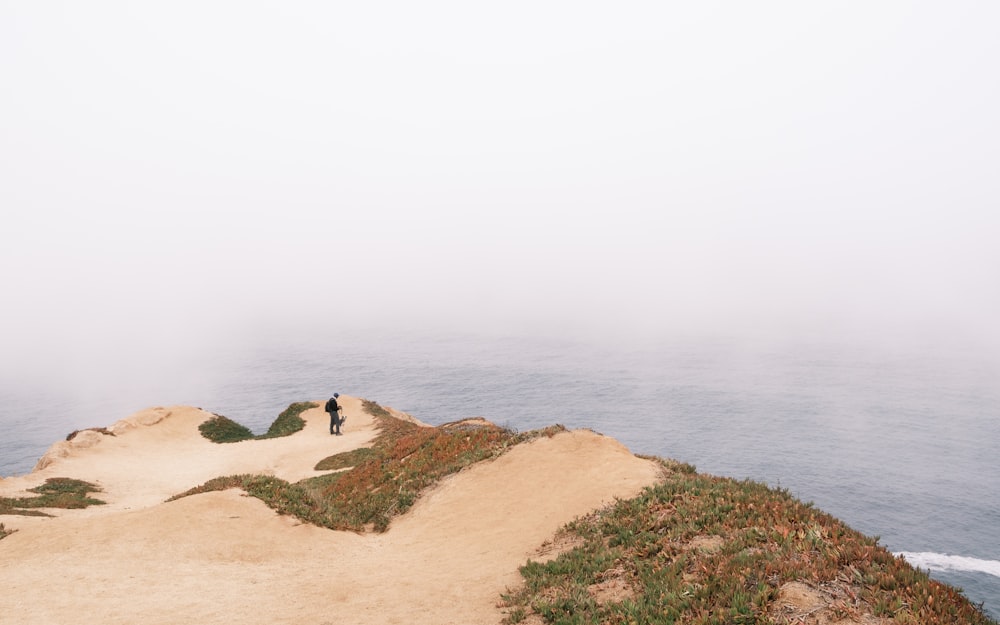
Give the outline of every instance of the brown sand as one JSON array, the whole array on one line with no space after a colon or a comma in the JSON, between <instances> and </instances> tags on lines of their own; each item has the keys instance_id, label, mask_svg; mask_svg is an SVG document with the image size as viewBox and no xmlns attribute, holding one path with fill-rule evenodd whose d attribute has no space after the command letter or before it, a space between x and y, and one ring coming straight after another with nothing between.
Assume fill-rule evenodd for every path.
<instances>
[{"instance_id":1,"label":"brown sand","mask_svg":"<svg viewBox=\"0 0 1000 625\"><path fill-rule=\"evenodd\" d=\"M220 445L205 440L196 427L211 414L189 407L158 408L138 413L110 427L116 437L86 431L71 442L56 443L30 475L0 480L0 496L17 496L51 476L71 477L99 483L106 505L79 510L51 510L55 518L0 516L0 522L17 531L0 542L0 622L21 625L67 623L83 624L272 623L317 624L361 623L496 624L504 616L497 605L501 593L519 583L518 569L561 525L618 497L630 497L657 480L659 472L655 462L639 459L614 440L586 431L568 432L520 446L493 461L480 464L447 479L426 494L384 534L361 535L318 528L278 514L237 490L208 493L165 503L165 499L217 476L248 472L270 474L292 481L316 474L312 467L325 456L367 445L377 433L357 398L341 397L348 418L344 437L329 436L327 415L319 408L303 412L306 428L290 437Z\"/></svg>"}]
</instances>

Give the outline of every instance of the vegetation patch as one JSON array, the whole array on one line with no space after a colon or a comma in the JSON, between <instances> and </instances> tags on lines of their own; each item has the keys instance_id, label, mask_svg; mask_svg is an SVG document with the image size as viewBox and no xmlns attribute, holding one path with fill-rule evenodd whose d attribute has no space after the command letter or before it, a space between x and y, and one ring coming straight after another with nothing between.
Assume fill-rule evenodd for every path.
<instances>
[{"instance_id":1,"label":"vegetation patch","mask_svg":"<svg viewBox=\"0 0 1000 625\"><path fill-rule=\"evenodd\" d=\"M322 460L314 467L316 471L334 470L338 470L356 466L377 456L379 452L371 448L360 448L333 455Z\"/></svg>"},{"instance_id":2,"label":"vegetation patch","mask_svg":"<svg viewBox=\"0 0 1000 625\"><path fill-rule=\"evenodd\" d=\"M74 439L78 434L84 431L94 431L104 435L111 436L116 436L113 432L109 430L105 427L96 427L94 428L87 428L83 430L76 430L67 435L65 441L70 441Z\"/></svg>"},{"instance_id":3,"label":"vegetation patch","mask_svg":"<svg viewBox=\"0 0 1000 625\"><path fill-rule=\"evenodd\" d=\"M17 530L7 530L2 522L1 524L0 522L0 539L2 539L11 534Z\"/></svg>"},{"instance_id":4,"label":"vegetation patch","mask_svg":"<svg viewBox=\"0 0 1000 625\"><path fill-rule=\"evenodd\" d=\"M618 623L715 625L780 623L873 622L934 625L947 623L994 624L956 589L932 580L867 537L782 491L758 483L695 474L692 466L663 463L670 469L663 482L633 499L622 501L569 524L564 530L577 536L576 547L545 563L529 561L522 569L524 587L503 596L507 611L506 623ZM797 589L812 589L819 600L805 605L789 600Z\"/></svg>"},{"instance_id":5,"label":"vegetation patch","mask_svg":"<svg viewBox=\"0 0 1000 625\"><path fill-rule=\"evenodd\" d=\"M455 429L424 427L394 417L378 404L363 399L362 406L376 421L379 433L371 448L328 457L317 464L318 471L351 467L348 471L320 476L292 483L270 476L243 475L220 477L176 497L229 488L241 488L280 513L293 515L307 522L333 529L360 531L370 530L385 531L391 519L409 509L423 490L445 477L481 460L496 457L518 443L542 435L550 435L566 429L559 426L541 432L521 434L490 424Z\"/></svg>"},{"instance_id":6,"label":"vegetation patch","mask_svg":"<svg viewBox=\"0 0 1000 625\"><path fill-rule=\"evenodd\" d=\"M257 436L248 428L222 415L214 414L212 418L199 425L199 430L204 437L216 443L231 443L249 440L257 440L281 437L290 435L303 429L306 424L301 417L301 413L318 405L314 402L297 402L289 405L276 419L265 434Z\"/></svg>"},{"instance_id":7,"label":"vegetation patch","mask_svg":"<svg viewBox=\"0 0 1000 625\"><path fill-rule=\"evenodd\" d=\"M253 439L254 435L250 429L228 418L221 415L215 414L212 418L204 422L199 425L199 430L204 437L215 443L230 443Z\"/></svg>"},{"instance_id":8,"label":"vegetation patch","mask_svg":"<svg viewBox=\"0 0 1000 625\"><path fill-rule=\"evenodd\" d=\"M383 407L375 402L362 398L361 401L363 410L369 414L377 418L392 418L392 415Z\"/></svg>"},{"instance_id":9,"label":"vegetation patch","mask_svg":"<svg viewBox=\"0 0 1000 625\"><path fill-rule=\"evenodd\" d=\"M257 438L263 439L281 437L290 435L303 429L305 425L304 420L300 416L302 412L318 406L315 402L297 402L289 405L277 418L271 425L266 433Z\"/></svg>"},{"instance_id":10,"label":"vegetation patch","mask_svg":"<svg viewBox=\"0 0 1000 625\"><path fill-rule=\"evenodd\" d=\"M39 494L35 497L22 497L14 498L0 497L0 515L5 514L27 516L52 516L38 509L44 508L79 509L94 505L104 505L104 501L89 497L90 493L102 491L99 486L84 481L68 478L48 478L45 483L28 491Z\"/></svg>"}]
</instances>

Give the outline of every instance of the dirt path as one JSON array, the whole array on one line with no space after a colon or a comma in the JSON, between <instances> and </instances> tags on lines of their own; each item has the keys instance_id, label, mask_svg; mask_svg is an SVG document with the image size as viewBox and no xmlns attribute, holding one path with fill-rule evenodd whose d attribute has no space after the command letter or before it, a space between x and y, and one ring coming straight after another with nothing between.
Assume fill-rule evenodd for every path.
<instances>
[{"instance_id":1,"label":"dirt path","mask_svg":"<svg viewBox=\"0 0 1000 625\"><path fill-rule=\"evenodd\" d=\"M196 426L210 415L192 408L157 409L140 413L114 426L117 437L99 435L92 446L58 444L50 465L29 475L0 481L0 495L12 495L56 475L99 482L108 505L77 511L54 511L61 516L52 519L0 516L0 522L19 531L0 541L0 615L26 625L66 622L104 624L243 623L498 623L503 616L496 606L501 591L519 581L517 568L564 523L618 497L629 497L658 478L656 463L636 458L616 441L587 431L568 432L518 447L493 462L483 463L444 480L383 534L362 535L326 530L277 515L259 501L235 490L203 494L164 504L166 498L216 476L244 472L268 473L293 481L314 474L313 464L329 455L368 444L375 435L373 420L362 412L358 399L343 397L348 418L345 436L331 437L321 408L303 413L307 428L291 437L216 446L201 437Z\"/></svg>"}]
</instances>

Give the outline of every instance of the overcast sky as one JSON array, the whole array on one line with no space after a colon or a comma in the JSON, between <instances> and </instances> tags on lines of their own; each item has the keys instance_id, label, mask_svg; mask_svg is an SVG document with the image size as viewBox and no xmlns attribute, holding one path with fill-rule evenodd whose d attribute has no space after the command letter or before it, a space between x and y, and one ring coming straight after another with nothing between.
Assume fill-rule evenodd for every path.
<instances>
[{"instance_id":1,"label":"overcast sky","mask_svg":"<svg viewBox=\"0 0 1000 625\"><path fill-rule=\"evenodd\" d=\"M427 327L654 337L703 332L844 328L875 331L959 328L974 340L996 339L1000 300L1000 4L993 2L298 2L1 2L0 7L0 275L4 374L99 352L183 349L215 337L243 338L274 329L383 325L416 330Z\"/></svg>"}]
</instances>

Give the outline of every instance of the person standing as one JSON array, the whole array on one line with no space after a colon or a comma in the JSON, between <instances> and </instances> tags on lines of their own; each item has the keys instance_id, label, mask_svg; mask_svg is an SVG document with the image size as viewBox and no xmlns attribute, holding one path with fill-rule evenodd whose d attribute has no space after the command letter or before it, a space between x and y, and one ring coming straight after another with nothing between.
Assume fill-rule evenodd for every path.
<instances>
[{"instance_id":1,"label":"person standing","mask_svg":"<svg viewBox=\"0 0 1000 625\"><path fill-rule=\"evenodd\" d=\"M332 397L327 402L324 410L330 414L330 435L341 435L340 426L343 420L340 417L339 413L341 409L337 401L339 397L339 393L334 393Z\"/></svg>"}]
</instances>

